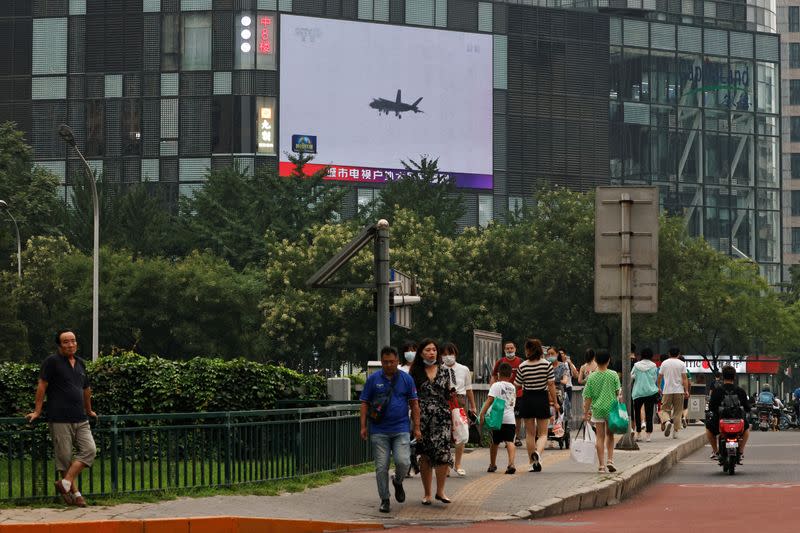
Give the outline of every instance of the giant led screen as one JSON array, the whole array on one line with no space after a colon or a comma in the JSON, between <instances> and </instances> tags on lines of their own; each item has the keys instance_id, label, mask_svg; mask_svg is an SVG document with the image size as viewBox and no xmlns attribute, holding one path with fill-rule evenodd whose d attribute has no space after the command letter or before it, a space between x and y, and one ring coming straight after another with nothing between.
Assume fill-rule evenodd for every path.
<instances>
[{"instance_id":1,"label":"giant led screen","mask_svg":"<svg viewBox=\"0 0 800 533\"><path fill-rule=\"evenodd\" d=\"M316 152L311 171L330 164L329 179L362 182L383 182L397 177L403 167L400 160L417 159L422 155L439 158L439 169L455 178L459 187L492 189L492 37L488 35L380 24L282 15L280 31L280 63L279 142L281 175L289 175L293 168L285 154L294 150Z\"/></svg>"}]
</instances>

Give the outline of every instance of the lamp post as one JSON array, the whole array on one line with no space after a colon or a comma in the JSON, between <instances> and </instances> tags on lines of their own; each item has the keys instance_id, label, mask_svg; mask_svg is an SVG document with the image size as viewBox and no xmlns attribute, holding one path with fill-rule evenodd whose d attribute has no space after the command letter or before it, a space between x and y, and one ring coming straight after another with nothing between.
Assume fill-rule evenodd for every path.
<instances>
[{"instance_id":1,"label":"lamp post","mask_svg":"<svg viewBox=\"0 0 800 533\"><path fill-rule=\"evenodd\" d=\"M73 147L83 163L86 171L86 176L91 187L93 210L93 268L92 291L92 361L98 360L99 344L99 203L94 175L86 160L81 152L77 147L73 132L67 124L61 124L57 132L64 142Z\"/></svg>"},{"instance_id":2,"label":"lamp post","mask_svg":"<svg viewBox=\"0 0 800 533\"><path fill-rule=\"evenodd\" d=\"M18 225L10 210L8 205L6 201L0 199L0 209L5 210L11 219L15 227L16 232L17 246L18 277L21 281L22 276L21 259L21 243L19 230Z\"/></svg>"}]
</instances>

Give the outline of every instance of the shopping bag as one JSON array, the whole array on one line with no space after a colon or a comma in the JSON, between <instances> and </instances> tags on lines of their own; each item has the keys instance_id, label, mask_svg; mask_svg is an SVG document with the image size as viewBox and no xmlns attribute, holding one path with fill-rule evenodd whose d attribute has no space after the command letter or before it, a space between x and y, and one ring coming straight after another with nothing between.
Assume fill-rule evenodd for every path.
<instances>
[{"instance_id":1,"label":"shopping bag","mask_svg":"<svg viewBox=\"0 0 800 533\"><path fill-rule=\"evenodd\" d=\"M564 429L563 425L564 417L563 412L556 420L554 424L552 429L554 437L559 438L564 437Z\"/></svg>"},{"instance_id":2,"label":"shopping bag","mask_svg":"<svg viewBox=\"0 0 800 533\"><path fill-rule=\"evenodd\" d=\"M458 407L451 410L452 428L452 439L455 445L466 444L469 439L469 421L463 408Z\"/></svg>"},{"instance_id":3,"label":"shopping bag","mask_svg":"<svg viewBox=\"0 0 800 533\"><path fill-rule=\"evenodd\" d=\"M590 424L582 422L575 437L571 442L570 455L573 460L582 464L597 464L596 441L595 433Z\"/></svg>"},{"instance_id":4,"label":"shopping bag","mask_svg":"<svg viewBox=\"0 0 800 533\"><path fill-rule=\"evenodd\" d=\"M626 406L625 404L615 400L615 402L612 406L608 419L608 426L612 433L617 434L624 434L630 430L630 422Z\"/></svg>"},{"instance_id":5,"label":"shopping bag","mask_svg":"<svg viewBox=\"0 0 800 533\"><path fill-rule=\"evenodd\" d=\"M485 416L485 423L486 427L492 430L500 430L502 425L502 421L506 403L504 399L495 397L490 408Z\"/></svg>"}]
</instances>

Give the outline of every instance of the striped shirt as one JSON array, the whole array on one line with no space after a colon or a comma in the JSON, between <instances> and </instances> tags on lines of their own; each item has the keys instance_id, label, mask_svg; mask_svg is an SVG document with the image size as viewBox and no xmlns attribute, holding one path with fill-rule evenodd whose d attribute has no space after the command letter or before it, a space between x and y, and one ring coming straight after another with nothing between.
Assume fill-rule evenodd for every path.
<instances>
[{"instance_id":1,"label":"striped shirt","mask_svg":"<svg viewBox=\"0 0 800 533\"><path fill-rule=\"evenodd\" d=\"M515 381L515 385L520 386L525 390L532 391L543 390L547 390L547 381L554 381L554 373L552 365L545 359L543 358L538 360L532 361L527 360L520 364L517 373Z\"/></svg>"}]
</instances>

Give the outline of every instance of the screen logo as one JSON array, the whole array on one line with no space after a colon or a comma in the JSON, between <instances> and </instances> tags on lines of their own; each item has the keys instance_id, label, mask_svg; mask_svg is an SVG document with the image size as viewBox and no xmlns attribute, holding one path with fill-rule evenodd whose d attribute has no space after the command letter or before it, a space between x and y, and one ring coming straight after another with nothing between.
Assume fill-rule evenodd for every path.
<instances>
[{"instance_id":1,"label":"screen logo","mask_svg":"<svg viewBox=\"0 0 800 533\"><path fill-rule=\"evenodd\" d=\"M317 152L317 137L308 135L296 135L292 135L292 151L297 153L316 154Z\"/></svg>"}]
</instances>

